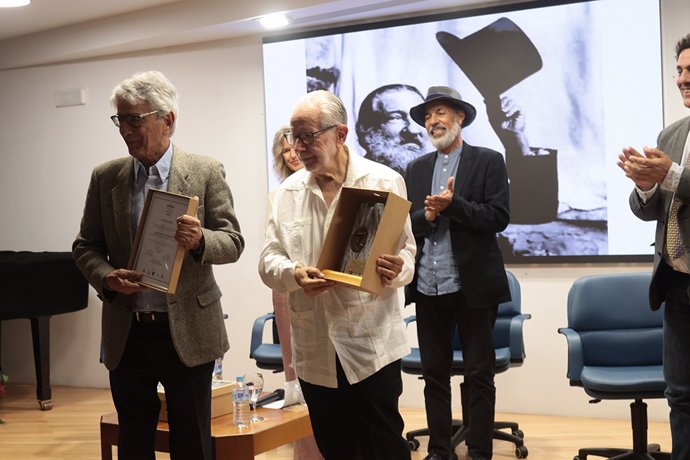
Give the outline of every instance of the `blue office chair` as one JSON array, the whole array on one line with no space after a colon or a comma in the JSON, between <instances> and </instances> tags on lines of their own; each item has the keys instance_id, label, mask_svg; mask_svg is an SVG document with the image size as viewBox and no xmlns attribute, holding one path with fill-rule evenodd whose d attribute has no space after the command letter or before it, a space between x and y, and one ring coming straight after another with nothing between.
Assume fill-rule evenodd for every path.
<instances>
[{"instance_id":1,"label":"blue office chair","mask_svg":"<svg viewBox=\"0 0 690 460\"><path fill-rule=\"evenodd\" d=\"M513 367L521 366L526 356L524 349L523 332L523 325L524 321L531 318L530 314L521 313L521 293L520 284L512 272L507 273L512 300L499 305L497 318L493 333L496 358L496 373L502 373ZM496 421L494 425L493 439L504 440L515 444L515 457L520 458L527 458L528 450L524 443L524 434L517 423ZM453 432L451 443L453 449L466 440L469 424L468 412L466 402L468 397L465 383L460 384L462 411L462 420L453 420ZM422 375L421 362L419 348L412 348L411 353L402 359L402 368L403 372L414 375ZM459 334L457 330L453 340L453 360L451 375L464 375L465 367ZM406 437L410 449L414 451L418 449L420 445L417 436L428 436L428 428L406 432ZM406 324L416 320L415 315L405 319ZM507 428L510 432L501 431Z\"/></svg>"},{"instance_id":2,"label":"blue office chair","mask_svg":"<svg viewBox=\"0 0 690 460\"><path fill-rule=\"evenodd\" d=\"M633 441L633 449L615 448L581 448L573 460L585 460L590 455L619 459L670 459L670 454L661 452L658 444L647 444L647 405L642 399L655 398L664 398L665 383L663 377L662 354L663 332L663 308L657 311L651 311L648 303L649 273L624 274L587 276L576 280L569 291L567 307L568 327L557 330L567 338L568 350L568 362L567 375L571 386L580 386L592 399L591 404L607 399L619 400L630 399Z\"/></svg>"},{"instance_id":3,"label":"blue office chair","mask_svg":"<svg viewBox=\"0 0 690 460\"><path fill-rule=\"evenodd\" d=\"M271 370L275 373L283 371L283 366L280 342L274 313L269 313L259 317L254 322L251 335L250 352L250 358L255 360L257 366L261 369ZM264 332L264 328L269 320L272 324L271 334L272 342L263 342Z\"/></svg>"}]
</instances>

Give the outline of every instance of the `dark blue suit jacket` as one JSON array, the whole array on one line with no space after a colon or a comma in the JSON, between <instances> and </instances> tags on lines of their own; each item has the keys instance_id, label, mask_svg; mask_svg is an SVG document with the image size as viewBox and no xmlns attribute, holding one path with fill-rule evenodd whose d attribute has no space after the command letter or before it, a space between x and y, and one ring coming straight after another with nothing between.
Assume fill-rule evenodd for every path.
<instances>
[{"instance_id":1,"label":"dark blue suit jacket","mask_svg":"<svg viewBox=\"0 0 690 460\"><path fill-rule=\"evenodd\" d=\"M468 303L474 307L492 306L510 300L510 294L503 259L498 244L496 234L504 230L509 223L509 195L507 174L503 156L498 152L464 143L460 161L455 177L455 188L452 202L441 214L450 219L450 226L452 250L458 266L461 285ZM417 246L417 263L421 256L425 238L433 229L434 224L427 221L424 216L424 199L430 192L437 152L433 152L419 157L408 164L405 176L408 198L413 203L410 212L413 231ZM406 288L406 303L414 302L417 292L417 272L413 280Z\"/></svg>"}]
</instances>

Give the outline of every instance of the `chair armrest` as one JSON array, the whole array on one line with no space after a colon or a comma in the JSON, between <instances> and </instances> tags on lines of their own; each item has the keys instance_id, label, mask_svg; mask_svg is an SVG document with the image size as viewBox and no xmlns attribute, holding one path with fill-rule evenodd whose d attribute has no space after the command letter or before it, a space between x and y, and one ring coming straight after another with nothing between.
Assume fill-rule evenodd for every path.
<instances>
[{"instance_id":1,"label":"chair armrest","mask_svg":"<svg viewBox=\"0 0 690 460\"><path fill-rule=\"evenodd\" d=\"M581 339L579 333L570 328L559 328L558 332L564 335L567 341L568 349L567 378L568 377L572 386L581 386L581 374L583 367L583 351Z\"/></svg>"},{"instance_id":2,"label":"chair armrest","mask_svg":"<svg viewBox=\"0 0 690 460\"><path fill-rule=\"evenodd\" d=\"M410 323L416 321L416 315L411 315L411 316L404 318L404 322L406 326L409 326Z\"/></svg>"},{"instance_id":3,"label":"chair armrest","mask_svg":"<svg viewBox=\"0 0 690 460\"><path fill-rule=\"evenodd\" d=\"M250 358L254 359L254 354L257 349L263 341L263 333L266 322L271 320L275 321L275 313L268 313L259 317L255 320L252 328L250 348Z\"/></svg>"},{"instance_id":4,"label":"chair armrest","mask_svg":"<svg viewBox=\"0 0 690 460\"><path fill-rule=\"evenodd\" d=\"M524 360L525 356L523 326L524 321L531 318L531 314L523 313L512 317L509 327L509 346L511 357L510 359L512 364L521 364Z\"/></svg>"}]
</instances>

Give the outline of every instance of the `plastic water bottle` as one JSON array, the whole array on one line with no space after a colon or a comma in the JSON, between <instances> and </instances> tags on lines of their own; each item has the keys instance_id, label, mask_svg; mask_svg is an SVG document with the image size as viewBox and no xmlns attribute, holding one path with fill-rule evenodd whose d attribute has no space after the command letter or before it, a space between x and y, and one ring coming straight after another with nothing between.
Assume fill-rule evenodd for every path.
<instances>
[{"instance_id":1,"label":"plastic water bottle","mask_svg":"<svg viewBox=\"0 0 690 460\"><path fill-rule=\"evenodd\" d=\"M222 363L223 357L221 356L215 360L213 374L213 376L212 376L214 380L221 380L223 379L222 370Z\"/></svg>"},{"instance_id":2,"label":"plastic water bottle","mask_svg":"<svg viewBox=\"0 0 690 460\"><path fill-rule=\"evenodd\" d=\"M233 422L236 427L245 427L249 426L250 420L250 406L249 404L250 400L249 393L244 382L244 376L237 376L235 385L234 385L232 393L233 407Z\"/></svg>"}]
</instances>

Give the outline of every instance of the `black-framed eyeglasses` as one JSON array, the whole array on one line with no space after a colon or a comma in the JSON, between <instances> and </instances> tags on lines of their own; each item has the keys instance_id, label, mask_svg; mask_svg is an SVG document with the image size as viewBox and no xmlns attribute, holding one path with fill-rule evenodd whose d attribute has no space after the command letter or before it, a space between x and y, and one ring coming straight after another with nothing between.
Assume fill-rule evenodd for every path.
<instances>
[{"instance_id":1,"label":"black-framed eyeglasses","mask_svg":"<svg viewBox=\"0 0 690 460\"><path fill-rule=\"evenodd\" d=\"M313 143L317 135L330 129L334 128L338 126L338 124L334 124L325 128L309 133L303 133L297 135L291 132L288 132L284 135L287 142L292 146L296 145L297 140L301 141L303 145L309 145Z\"/></svg>"},{"instance_id":2,"label":"black-framed eyeglasses","mask_svg":"<svg viewBox=\"0 0 690 460\"><path fill-rule=\"evenodd\" d=\"M110 118L116 127L120 127L122 122L126 122L129 126L134 127L139 127L144 123L144 118L150 115L159 113L161 110L155 110L150 112L139 114L114 115L110 117Z\"/></svg>"}]
</instances>

